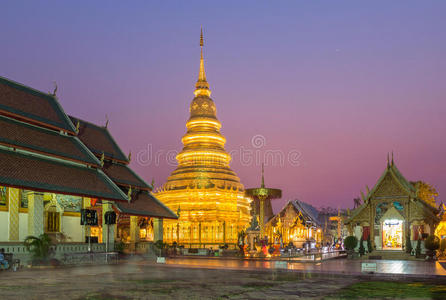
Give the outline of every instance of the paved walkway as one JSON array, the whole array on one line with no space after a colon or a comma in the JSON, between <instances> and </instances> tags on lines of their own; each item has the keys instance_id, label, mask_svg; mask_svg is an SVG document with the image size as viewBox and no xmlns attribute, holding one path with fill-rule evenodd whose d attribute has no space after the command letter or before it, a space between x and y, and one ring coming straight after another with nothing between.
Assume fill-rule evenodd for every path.
<instances>
[{"instance_id":1,"label":"paved walkway","mask_svg":"<svg viewBox=\"0 0 446 300\"><path fill-rule=\"evenodd\" d=\"M271 269L280 269L315 272L319 273L348 274L354 275L361 273L361 262L372 262L377 264L377 274L396 274L416 276L446 276L446 261L438 262L413 261L395 260L358 260L336 259L315 263L276 261L245 260L200 258L201 259L191 258L168 258L166 264L174 266L184 266L201 268L220 269L244 269L248 270Z\"/></svg>"}]
</instances>

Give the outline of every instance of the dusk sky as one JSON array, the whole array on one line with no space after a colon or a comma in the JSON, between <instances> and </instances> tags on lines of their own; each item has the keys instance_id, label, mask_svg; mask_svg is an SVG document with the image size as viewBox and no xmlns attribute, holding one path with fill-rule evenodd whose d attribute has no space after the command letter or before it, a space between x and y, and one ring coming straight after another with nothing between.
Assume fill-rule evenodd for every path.
<instances>
[{"instance_id":1,"label":"dusk sky","mask_svg":"<svg viewBox=\"0 0 446 300\"><path fill-rule=\"evenodd\" d=\"M114 1L1 1L0 75L46 92L53 90L53 80L58 84L58 98L66 113L99 124L104 124L108 114L110 131L126 154L131 150L133 159L131 165L148 183L155 178L155 186L160 186L175 167L169 156L182 149L181 138L184 133L199 67L199 32L202 24L205 37L205 61L207 77L227 141L226 149L234 153L231 166L247 188L260 185L260 163L263 157L273 153L265 168L266 186L282 189L284 197L275 204L276 210L289 200L297 198L317 206L352 207L353 200L367 184L371 189L386 167L386 155L393 150L397 166L408 180L424 180L435 186L441 197L446 191L446 56L446 1Z\"/></svg>"}]
</instances>

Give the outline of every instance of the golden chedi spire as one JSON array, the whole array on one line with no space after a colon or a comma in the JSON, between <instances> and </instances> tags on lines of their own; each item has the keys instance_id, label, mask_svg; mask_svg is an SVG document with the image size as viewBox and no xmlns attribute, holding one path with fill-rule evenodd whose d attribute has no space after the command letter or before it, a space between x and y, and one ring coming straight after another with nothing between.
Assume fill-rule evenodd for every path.
<instances>
[{"instance_id":1,"label":"golden chedi spire","mask_svg":"<svg viewBox=\"0 0 446 300\"><path fill-rule=\"evenodd\" d=\"M211 92L205 75L203 53L203 33L201 30L200 41L201 52L199 73L195 91L195 96L190 105L190 116L186 124L187 131L182 139L183 149L176 157L179 165L168 178L166 182L156 194L158 198L171 209L176 211L181 206L181 214L178 225L186 231L177 228L178 221L171 221L165 220L164 231L166 241L182 244L207 243L226 243L236 242L238 232L243 229L249 224L250 214L249 200L244 197L244 188L236 174L231 170L229 165L231 158L224 148L226 141L225 137L220 133L221 123L217 120L215 104L210 97ZM178 232L178 238L174 232Z\"/></svg>"},{"instance_id":2,"label":"golden chedi spire","mask_svg":"<svg viewBox=\"0 0 446 300\"><path fill-rule=\"evenodd\" d=\"M202 95L209 96L210 98L211 93L208 82L207 83L206 77L204 63L203 52L204 40L203 35L203 31L201 28L200 41L201 54L200 61L200 66L198 79L196 84L196 88L195 93L194 91L195 96Z\"/></svg>"}]
</instances>

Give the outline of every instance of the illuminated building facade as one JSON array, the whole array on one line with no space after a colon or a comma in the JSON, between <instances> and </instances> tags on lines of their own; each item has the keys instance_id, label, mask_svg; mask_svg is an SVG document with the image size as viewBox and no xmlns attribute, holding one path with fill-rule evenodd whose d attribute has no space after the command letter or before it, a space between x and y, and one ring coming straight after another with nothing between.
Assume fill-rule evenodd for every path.
<instances>
[{"instance_id":1,"label":"illuminated building facade","mask_svg":"<svg viewBox=\"0 0 446 300\"><path fill-rule=\"evenodd\" d=\"M429 185L421 181L413 182L408 181L401 173L396 166L393 160L388 160L386 169L376 184L372 189L367 191L367 195L364 197L362 205L353 211L351 216L345 223L349 226L349 232L365 242L369 239L375 250L382 251L391 250L395 253L399 253L403 257L407 246L409 242L414 250L418 240L423 241L426 236L430 234L434 234L436 227L440 220L440 211L436 208L435 197L439 194Z\"/></svg>"},{"instance_id":2,"label":"illuminated building facade","mask_svg":"<svg viewBox=\"0 0 446 300\"><path fill-rule=\"evenodd\" d=\"M230 169L229 165L231 158L224 148L226 139L220 132L221 125L216 116L216 106L210 97L211 93L205 74L203 55L203 35L201 34L200 42L201 52L199 75L194 92L195 96L190 105L190 117L186 124L187 131L181 140L184 146L182 150L177 156L178 166L168 178L166 183L157 191L156 197L179 215L179 220L164 220L163 240L168 243L176 242L187 247L208 247L236 243L238 233L248 225L250 220L250 204L248 199L244 197L244 188L236 174Z\"/></svg>"},{"instance_id":3,"label":"illuminated building facade","mask_svg":"<svg viewBox=\"0 0 446 300\"><path fill-rule=\"evenodd\" d=\"M322 240L322 230L319 219L319 211L311 205L299 200L294 200L288 202L283 209L268 221L265 227L266 234L270 243L276 244L282 242L284 246L290 243L299 248L303 248L306 243L310 247L319 246Z\"/></svg>"}]
</instances>

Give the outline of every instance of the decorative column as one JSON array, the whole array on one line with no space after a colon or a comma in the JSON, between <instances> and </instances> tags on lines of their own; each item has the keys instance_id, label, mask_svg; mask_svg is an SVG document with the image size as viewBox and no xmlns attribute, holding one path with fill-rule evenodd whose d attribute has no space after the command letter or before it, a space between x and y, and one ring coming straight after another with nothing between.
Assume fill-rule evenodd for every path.
<instances>
[{"instance_id":1,"label":"decorative column","mask_svg":"<svg viewBox=\"0 0 446 300\"><path fill-rule=\"evenodd\" d=\"M201 231L202 229L201 222L199 222L198 229L198 234L199 246L201 249L202 235L202 231Z\"/></svg>"},{"instance_id":2,"label":"decorative column","mask_svg":"<svg viewBox=\"0 0 446 300\"><path fill-rule=\"evenodd\" d=\"M37 237L44 233L44 226L43 221L44 213L43 198L43 194L31 191L27 193L28 203L28 235L36 236Z\"/></svg>"},{"instance_id":3,"label":"decorative column","mask_svg":"<svg viewBox=\"0 0 446 300\"><path fill-rule=\"evenodd\" d=\"M13 188L7 188L9 203L9 228L8 233L9 237L9 241L19 241L19 205L20 201L19 198L20 192L19 194L19 189Z\"/></svg>"},{"instance_id":4,"label":"decorative column","mask_svg":"<svg viewBox=\"0 0 446 300\"><path fill-rule=\"evenodd\" d=\"M154 240L154 242L155 242L159 240L163 241L163 219L159 218L154 218L153 221Z\"/></svg>"},{"instance_id":5,"label":"decorative column","mask_svg":"<svg viewBox=\"0 0 446 300\"><path fill-rule=\"evenodd\" d=\"M113 211L112 202L104 200L102 202L102 234L103 238L102 240L106 245L106 250L109 252L114 251L115 235L115 228L116 224L111 224L109 225L105 224L105 214L110 211Z\"/></svg>"},{"instance_id":6,"label":"decorative column","mask_svg":"<svg viewBox=\"0 0 446 300\"><path fill-rule=\"evenodd\" d=\"M131 243L135 243L139 241L139 231L138 220L138 216L130 216L130 241Z\"/></svg>"}]
</instances>

